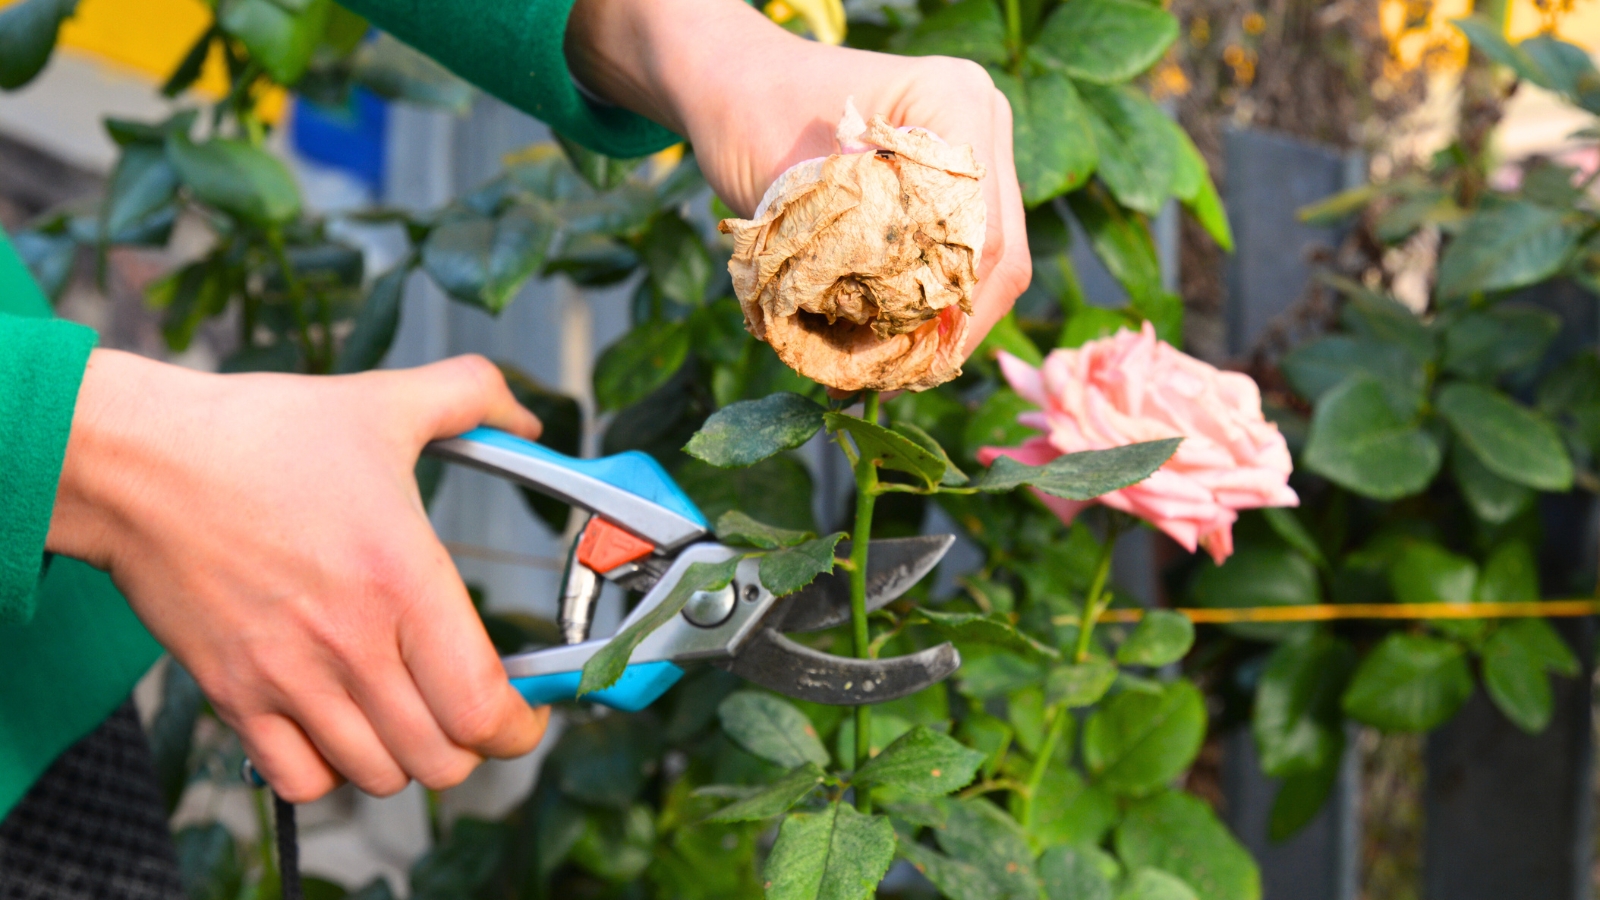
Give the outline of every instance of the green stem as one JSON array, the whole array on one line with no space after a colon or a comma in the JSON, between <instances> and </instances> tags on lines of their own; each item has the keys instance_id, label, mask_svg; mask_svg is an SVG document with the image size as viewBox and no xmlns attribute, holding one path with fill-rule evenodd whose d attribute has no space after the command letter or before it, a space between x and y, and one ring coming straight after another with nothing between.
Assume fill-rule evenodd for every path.
<instances>
[{"instance_id":1,"label":"green stem","mask_svg":"<svg viewBox=\"0 0 1600 900\"><path fill-rule=\"evenodd\" d=\"M1022 812L1018 822L1026 829L1031 826L1034 810L1034 802L1046 771L1058 745L1064 736L1065 726L1071 714L1063 700L1049 707L1048 712L1050 728L1036 758L1033 762L1026 784L1026 791L1022 796Z\"/></svg>"},{"instance_id":2,"label":"green stem","mask_svg":"<svg viewBox=\"0 0 1600 900\"><path fill-rule=\"evenodd\" d=\"M869 546L878 478L876 460L864 455L854 461L854 471L857 489L856 512L852 538L850 582L853 648L856 658L869 658L872 652L866 605L866 580ZM855 708L855 768L860 769L870 758L871 736L871 706L863 705ZM879 417L879 397L877 392L866 392L863 419L876 424ZM869 814L872 810L870 791L863 786L857 786L855 800L858 811Z\"/></svg>"},{"instance_id":3,"label":"green stem","mask_svg":"<svg viewBox=\"0 0 1600 900\"><path fill-rule=\"evenodd\" d=\"M259 788L250 791L258 828L257 852L264 870L275 866L275 832L273 819L268 807L268 797L271 793L271 788Z\"/></svg>"},{"instance_id":4,"label":"green stem","mask_svg":"<svg viewBox=\"0 0 1600 900\"><path fill-rule=\"evenodd\" d=\"M287 255L286 248L281 229L275 226L266 231L266 238L275 262L279 267L289 294L291 310L294 317L309 370L313 372L321 371L318 350L311 337L309 320L305 304L305 287L294 270Z\"/></svg>"},{"instance_id":5,"label":"green stem","mask_svg":"<svg viewBox=\"0 0 1600 900\"><path fill-rule=\"evenodd\" d=\"M1113 549L1121 528L1120 518L1114 514L1110 518L1106 536L1082 610L1079 625L1080 629L1074 655L1074 662L1080 664L1088 660L1092 635L1100 614L1104 611L1102 598L1110 569Z\"/></svg>"},{"instance_id":6,"label":"green stem","mask_svg":"<svg viewBox=\"0 0 1600 900\"><path fill-rule=\"evenodd\" d=\"M1021 77L1023 43L1021 36L1021 19L1020 0L1005 0L1004 6L1007 34L1011 60L1011 70L1013 75Z\"/></svg>"}]
</instances>

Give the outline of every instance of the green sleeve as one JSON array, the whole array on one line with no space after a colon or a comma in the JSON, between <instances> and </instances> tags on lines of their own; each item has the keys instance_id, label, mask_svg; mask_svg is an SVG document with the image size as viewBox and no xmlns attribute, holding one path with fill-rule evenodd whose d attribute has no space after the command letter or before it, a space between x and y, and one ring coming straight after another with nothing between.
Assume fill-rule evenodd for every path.
<instances>
[{"instance_id":1,"label":"green sleeve","mask_svg":"<svg viewBox=\"0 0 1600 900\"><path fill-rule=\"evenodd\" d=\"M91 329L65 321L0 314L0 580L0 622L22 622L32 618L45 552L45 543L78 390L96 335Z\"/></svg>"},{"instance_id":2,"label":"green sleeve","mask_svg":"<svg viewBox=\"0 0 1600 900\"><path fill-rule=\"evenodd\" d=\"M568 70L563 47L568 16L575 0L348 0L340 0L348 8L363 15L379 27L430 56L465 79L510 104L548 123L557 132L595 151L623 159L651 154L682 140L667 129L621 107L597 105L581 96Z\"/></svg>"}]
</instances>

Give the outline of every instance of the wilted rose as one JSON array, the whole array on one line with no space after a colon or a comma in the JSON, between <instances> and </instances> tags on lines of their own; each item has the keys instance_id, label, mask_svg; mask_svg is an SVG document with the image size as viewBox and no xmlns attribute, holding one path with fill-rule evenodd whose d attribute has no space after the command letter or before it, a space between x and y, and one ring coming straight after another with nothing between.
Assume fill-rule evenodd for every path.
<instances>
[{"instance_id":1,"label":"wilted rose","mask_svg":"<svg viewBox=\"0 0 1600 900\"><path fill-rule=\"evenodd\" d=\"M1258 386L1245 374L1221 371L1159 340L1148 321L1138 333L1124 330L1073 350L1053 350L1038 370L1009 354L1000 354L1000 365L1011 386L1040 410L1023 414L1018 421L1045 433L1013 448L983 447L978 458L987 465L1002 454L1032 465L1044 464L1059 455L1174 437L1184 438L1173 457L1145 481L1083 503L1039 495L1066 523L1092 501L1145 519L1192 552L1201 546L1220 564L1233 550L1231 527L1240 509L1299 505L1297 494L1286 484L1293 465L1285 440L1275 425L1264 420Z\"/></svg>"},{"instance_id":2,"label":"wilted rose","mask_svg":"<svg viewBox=\"0 0 1600 900\"><path fill-rule=\"evenodd\" d=\"M951 146L923 128L892 128L880 114L866 124L851 105L837 131L840 153L800 163L783 173L769 189L752 219L724 219L718 226L735 239L729 270L751 334L769 343L784 363L819 383L841 390L927 389L959 375L985 228L985 208L978 184L984 173L969 146Z\"/></svg>"}]
</instances>

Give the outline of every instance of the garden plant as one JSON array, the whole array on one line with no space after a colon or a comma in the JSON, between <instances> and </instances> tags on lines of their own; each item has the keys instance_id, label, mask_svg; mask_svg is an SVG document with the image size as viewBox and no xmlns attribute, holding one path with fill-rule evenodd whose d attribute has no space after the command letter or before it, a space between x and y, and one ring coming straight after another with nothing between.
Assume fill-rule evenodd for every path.
<instances>
[{"instance_id":1,"label":"garden plant","mask_svg":"<svg viewBox=\"0 0 1600 900\"><path fill-rule=\"evenodd\" d=\"M45 288L58 296L79 264L122 247L164 247L183 216L215 235L209 249L147 290L175 351L213 318L238 328L223 369L343 373L378 366L397 330L406 282L420 271L454 300L498 313L536 276L632 287L632 328L597 360L593 386L607 454L636 448L659 459L731 543L797 583L839 565L862 598L867 538L919 533L935 507L983 552L953 598L920 586L894 605L817 638L817 647L860 656L895 655L953 639L964 663L952 681L893 702L853 710L789 701L713 668L694 673L652 709L630 715L574 706L531 794L503 821L432 819L435 846L409 873L415 898L929 896L1071 900L1257 900L1257 867L1205 800L1183 788L1213 715L1205 696L1253 671L1253 726L1265 771L1284 780L1272 827L1287 836L1324 804L1343 749L1345 716L1386 729L1429 730L1447 719L1472 691L1474 659L1493 699L1522 727L1537 731L1551 716L1547 672L1575 673L1578 661L1544 621L1439 620L1418 628L1245 624L1200 634L1178 613L1150 610L1137 625L1098 624L1106 608L1139 606L1108 578L1117 536L1152 524L1195 551L1172 580L1179 605L1238 606L1384 600L1536 599L1537 496L1587 482L1600 426L1600 362L1587 352L1552 370L1542 364L1557 323L1505 293L1558 276L1586 280L1596 214L1566 168L1536 165L1513 193L1487 190L1481 151L1446 151L1429 170L1337 200L1311 214L1331 219L1365 212L1392 243L1428 226L1450 234L1433 303L1420 316L1368 284L1344 284L1338 332L1290 353L1268 405L1298 455L1299 512L1260 414L1253 382L1180 356L1183 303L1164 288L1150 220L1176 200L1225 250L1233 241L1220 199L1197 149L1140 85L1179 31L1162 6L1142 0L926 0L849 23L848 42L875 50L965 57L985 66L1011 102L1035 283L952 382L926 392L832 398L747 333L713 222L731 214L707 193L691 153L615 161L563 140L514 155L499 176L429 215L381 208L346 217L398 230L409 248L396 268L369 274L335 223L307 215L292 173L267 149L262 97L279 89L336 108L360 90L461 111L473 101L462 83L328 0L218 0L215 20L161 90L183 98L209 60L221 56L232 85L226 96L161 122L107 121L121 152L101 202L52 212L15 238ZM1217 408L1122 448L1066 431L1074 382L1115 406L1116 387L1091 373L1145 365L1157 393L1186 378L1204 383ZM151 738L170 808L195 781L233 781L242 754L180 667L169 666ZM220 823L187 826L176 836L191 897L278 897L267 798L258 796L261 841L240 845ZM1508 46L1500 22L1465 26L1491 59L1582 104L1600 96L1600 75L1551 38ZM25 0L0 12L0 87L25 85L46 63L71 0ZM847 458L855 488L848 522L814 522L812 476L795 449L821 433ZM584 425L579 403L507 368L517 395L546 422L544 443L576 454ZM1129 298L1117 309L1088 302L1068 254L1076 230ZM560 641L552 622L485 612L485 625L503 653ZM767 13L793 30L832 35L838 4L774 2ZM1177 469L1211 474L1199 514L1172 514L1173 479ZM585 674L587 689L603 685L627 661L624 643ZM566 506L529 495L530 509L558 533L569 524ZM346 897L343 887L311 879L308 895ZM1217 443L1228 448L1218 463L1184 457ZM347 896L391 897L381 880ZM426 496L441 472L418 467Z\"/></svg>"}]
</instances>

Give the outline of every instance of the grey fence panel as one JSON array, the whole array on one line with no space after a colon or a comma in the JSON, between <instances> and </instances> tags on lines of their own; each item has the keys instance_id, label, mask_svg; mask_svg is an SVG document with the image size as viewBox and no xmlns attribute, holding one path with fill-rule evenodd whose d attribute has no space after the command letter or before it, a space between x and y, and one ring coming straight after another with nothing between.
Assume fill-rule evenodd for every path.
<instances>
[{"instance_id":1,"label":"grey fence panel","mask_svg":"<svg viewBox=\"0 0 1600 900\"><path fill-rule=\"evenodd\" d=\"M1354 747L1356 730L1352 728L1332 798L1308 825L1284 842L1273 842L1268 839L1268 820L1280 782L1260 775L1259 760L1248 728L1238 728L1224 736L1223 786L1227 798L1226 821L1257 860L1262 872L1264 900L1356 900L1360 846L1359 783L1359 754Z\"/></svg>"},{"instance_id":2,"label":"grey fence panel","mask_svg":"<svg viewBox=\"0 0 1600 900\"><path fill-rule=\"evenodd\" d=\"M1340 236L1336 229L1306 226L1296 219L1296 209L1362 182L1362 157L1283 135L1235 129L1224 136L1228 172L1223 196L1236 236L1236 252L1228 259L1226 316L1229 355L1246 354L1272 322L1302 298L1314 271L1312 260L1315 250L1334 246ZM1261 863L1265 900L1354 900L1357 892L1359 818L1356 812L1360 789L1359 767L1352 749L1329 804L1310 825L1281 845L1269 841L1266 824L1278 783L1262 774L1247 730L1225 737L1227 817L1232 829Z\"/></svg>"},{"instance_id":3,"label":"grey fence panel","mask_svg":"<svg viewBox=\"0 0 1600 900\"><path fill-rule=\"evenodd\" d=\"M1226 178L1225 203L1236 235L1236 251L1228 260L1227 336L1230 355L1246 354L1274 319L1302 297L1313 271L1309 254L1317 247L1333 247L1339 235L1334 228L1309 226L1296 219L1297 209L1364 181L1364 157L1279 134L1248 130L1230 130L1225 136Z\"/></svg>"}]
</instances>

